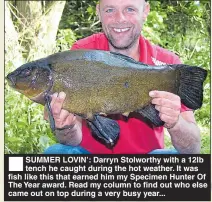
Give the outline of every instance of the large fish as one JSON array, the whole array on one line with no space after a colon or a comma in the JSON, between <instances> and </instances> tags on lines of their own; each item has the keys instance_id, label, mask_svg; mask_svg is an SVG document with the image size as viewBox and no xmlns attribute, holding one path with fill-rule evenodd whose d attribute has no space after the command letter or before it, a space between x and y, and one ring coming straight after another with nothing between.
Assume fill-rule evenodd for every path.
<instances>
[{"instance_id":1,"label":"large fish","mask_svg":"<svg viewBox=\"0 0 212 202\"><path fill-rule=\"evenodd\" d=\"M207 75L207 71L199 67L189 66L183 64L173 65L151 66L136 61L129 57L116 53L106 51L94 50L77 50L75 51L68 51L57 53L35 61L27 63L18 68L13 72L7 75L7 79L11 87L23 94L33 101L44 105L47 104L49 111L49 116L52 130L55 130L54 120L51 114L50 99L50 95L56 92L65 92L67 96L63 106L63 108L74 114L78 115L87 120L94 137L104 144L109 147L113 147L116 143L118 139L120 129L116 121L108 118L104 115L119 114L123 114L127 112L136 112L148 119L156 126L161 126L164 124L159 117L158 112L152 104L148 93L152 90L158 90L167 91L179 95L183 104L194 110L201 107L203 98L203 83Z\"/></svg>"}]
</instances>

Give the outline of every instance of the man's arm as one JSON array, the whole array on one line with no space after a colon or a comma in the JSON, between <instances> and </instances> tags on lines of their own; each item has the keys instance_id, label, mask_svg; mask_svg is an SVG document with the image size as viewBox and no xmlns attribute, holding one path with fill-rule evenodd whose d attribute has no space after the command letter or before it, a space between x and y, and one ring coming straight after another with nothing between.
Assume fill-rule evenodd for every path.
<instances>
[{"instance_id":1,"label":"man's arm","mask_svg":"<svg viewBox=\"0 0 212 202\"><path fill-rule=\"evenodd\" d=\"M200 135L200 131L197 125L196 124L193 113L192 111L186 111L188 112L183 112L179 115L179 119L175 126L173 128L169 129L168 130L168 131L170 134L173 146L181 153L188 154L199 154L200 152L201 142Z\"/></svg>"},{"instance_id":2,"label":"man's arm","mask_svg":"<svg viewBox=\"0 0 212 202\"><path fill-rule=\"evenodd\" d=\"M195 154L200 153L200 131L196 123L193 112L192 111L180 112L181 106L181 102L180 97L174 94L168 92L160 91L151 91L150 95L153 99L151 104L155 104L155 108L159 111L159 115L161 119L161 120L165 122L165 126L168 130L169 134L170 133L173 146L177 149L179 153L191 154Z\"/></svg>"}]
</instances>

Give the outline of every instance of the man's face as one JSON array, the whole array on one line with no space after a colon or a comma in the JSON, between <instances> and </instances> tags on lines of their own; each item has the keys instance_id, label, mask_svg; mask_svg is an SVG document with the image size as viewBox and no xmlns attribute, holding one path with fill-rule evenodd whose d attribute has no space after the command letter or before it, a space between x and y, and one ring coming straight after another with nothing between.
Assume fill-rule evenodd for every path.
<instances>
[{"instance_id":1,"label":"man's face","mask_svg":"<svg viewBox=\"0 0 212 202\"><path fill-rule=\"evenodd\" d=\"M97 7L97 12L102 23L103 30L112 46L117 49L126 49L132 47L137 41L140 35L142 29L143 23L147 16L149 11L149 5L146 6L146 2L143 0L100 0L100 4Z\"/></svg>"}]
</instances>

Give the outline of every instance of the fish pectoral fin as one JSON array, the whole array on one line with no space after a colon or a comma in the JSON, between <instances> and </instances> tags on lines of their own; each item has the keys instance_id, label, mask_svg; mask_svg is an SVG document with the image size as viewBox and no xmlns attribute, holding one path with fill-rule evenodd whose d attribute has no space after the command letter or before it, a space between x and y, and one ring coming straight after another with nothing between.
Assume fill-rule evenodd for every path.
<instances>
[{"instance_id":1,"label":"fish pectoral fin","mask_svg":"<svg viewBox=\"0 0 212 202\"><path fill-rule=\"evenodd\" d=\"M50 95L46 94L48 95L45 95L44 99L45 98L46 105L45 103L46 107L47 110L50 123L51 130L54 132L55 130L55 121L52 113L51 104L50 106L51 99Z\"/></svg>"},{"instance_id":2,"label":"fish pectoral fin","mask_svg":"<svg viewBox=\"0 0 212 202\"><path fill-rule=\"evenodd\" d=\"M146 106L139 110L136 111L141 114L144 118L146 118L152 122L156 127L163 126L164 124L164 122L160 119L159 114L160 113L156 110L154 105L152 104L150 104Z\"/></svg>"},{"instance_id":3,"label":"fish pectoral fin","mask_svg":"<svg viewBox=\"0 0 212 202\"><path fill-rule=\"evenodd\" d=\"M122 113L123 116L128 117L130 113L131 112L126 112Z\"/></svg>"},{"instance_id":4,"label":"fish pectoral fin","mask_svg":"<svg viewBox=\"0 0 212 202\"><path fill-rule=\"evenodd\" d=\"M110 119L106 117L103 117L98 115L94 115L94 117L92 121L89 121L88 119L88 124L91 129L92 134L94 138L98 140L99 142L103 144L107 147L111 149L115 146L119 138L120 128L118 124L115 120Z\"/></svg>"}]
</instances>

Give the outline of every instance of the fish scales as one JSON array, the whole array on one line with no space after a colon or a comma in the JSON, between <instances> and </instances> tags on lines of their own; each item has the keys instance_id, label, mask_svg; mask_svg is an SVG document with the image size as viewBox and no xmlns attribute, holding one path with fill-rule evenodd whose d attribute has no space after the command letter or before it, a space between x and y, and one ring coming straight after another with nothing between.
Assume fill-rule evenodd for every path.
<instances>
[{"instance_id":1,"label":"fish scales","mask_svg":"<svg viewBox=\"0 0 212 202\"><path fill-rule=\"evenodd\" d=\"M148 94L150 90L156 90L155 82L160 83L157 87L158 90L164 90L172 92L177 91L174 84L176 79L176 74L174 70L167 71L168 68L161 70L149 71L148 68L139 69L131 68L122 68L115 66L110 66L104 63L89 62L84 60L77 61L70 63L57 63L51 67L55 70L53 92L64 91L67 95L64 105L64 109L66 109L73 113L85 114L93 114L101 112L106 114L121 113L128 111L134 111L141 108L150 102L150 98ZM170 88L170 86L174 86L174 88Z\"/></svg>"}]
</instances>

